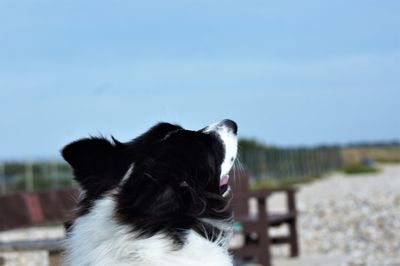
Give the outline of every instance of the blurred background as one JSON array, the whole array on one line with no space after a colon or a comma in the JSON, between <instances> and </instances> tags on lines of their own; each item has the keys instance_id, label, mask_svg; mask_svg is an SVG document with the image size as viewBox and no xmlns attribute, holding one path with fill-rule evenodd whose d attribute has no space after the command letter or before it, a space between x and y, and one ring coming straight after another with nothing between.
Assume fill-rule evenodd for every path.
<instances>
[{"instance_id":1,"label":"blurred background","mask_svg":"<svg viewBox=\"0 0 400 266\"><path fill-rule=\"evenodd\" d=\"M5 1L0 2L0 220L0 265L58 265L58 250L53 250L40 241L64 238L64 230L61 224L65 217L56 210L45 212L44 202L71 199L63 193L76 186L71 177L71 169L61 160L60 149L66 144L81 137L96 136L114 137L121 141L128 141L159 121L177 123L188 129L199 129L213 122L226 118L234 119L239 125L240 146L238 167L235 174L249 177L249 190L260 190L296 187L297 225L299 256L290 258L286 247L281 245L271 247L272 265L400 265L400 125L399 121L400 77L400 2L395 0L381 1L318 1L314 0L296 1L174 1ZM280 195L269 197L268 204L272 210L284 206Z\"/></svg>"}]
</instances>

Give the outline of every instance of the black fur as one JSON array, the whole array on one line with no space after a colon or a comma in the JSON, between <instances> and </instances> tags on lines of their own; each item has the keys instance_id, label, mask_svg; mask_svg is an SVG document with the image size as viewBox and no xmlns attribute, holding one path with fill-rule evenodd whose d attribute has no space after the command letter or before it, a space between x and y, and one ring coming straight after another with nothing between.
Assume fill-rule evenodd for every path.
<instances>
[{"instance_id":1,"label":"black fur","mask_svg":"<svg viewBox=\"0 0 400 266\"><path fill-rule=\"evenodd\" d=\"M76 180L80 183L85 192L85 197L80 204L80 215L85 214L90 209L93 201L101 197L108 192L118 188L113 194L117 203L116 218L121 223L130 225L145 238L160 232L166 233L178 243L183 243L187 229L193 229L205 237L212 238L221 233L218 229L202 222L200 218L221 219L229 220L232 215L229 203L229 198L222 197L222 192L219 185L220 179L220 167L224 157L224 148L222 142L217 135L206 134L201 131L193 131L185 130L179 126L165 123L160 123L141 136L128 143L121 143L113 138L113 143L103 138L82 139L66 146L62 152L64 158L73 168ZM121 182L124 175L132 164L134 169L131 174L125 181Z\"/></svg>"}]
</instances>

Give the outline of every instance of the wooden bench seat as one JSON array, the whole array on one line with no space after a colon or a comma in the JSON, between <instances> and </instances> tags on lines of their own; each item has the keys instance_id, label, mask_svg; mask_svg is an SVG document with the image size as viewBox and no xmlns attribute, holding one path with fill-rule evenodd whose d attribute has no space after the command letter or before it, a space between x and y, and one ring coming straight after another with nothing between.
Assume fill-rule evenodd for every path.
<instances>
[{"instance_id":1,"label":"wooden bench seat","mask_svg":"<svg viewBox=\"0 0 400 266\"><path fill-rule=\"evenodd\" d=\"M268 222L269 226L273 227L282 225L283 224L287 223L292 220L296 217L296 213L290 212L286 213L274 213L264 214L267 216L266 219ZM259 215L248 215L246 216L240 216L240 223L243 224L250 225L256 223L258 223L259 219Z\"/></svg>"}]
</instances>

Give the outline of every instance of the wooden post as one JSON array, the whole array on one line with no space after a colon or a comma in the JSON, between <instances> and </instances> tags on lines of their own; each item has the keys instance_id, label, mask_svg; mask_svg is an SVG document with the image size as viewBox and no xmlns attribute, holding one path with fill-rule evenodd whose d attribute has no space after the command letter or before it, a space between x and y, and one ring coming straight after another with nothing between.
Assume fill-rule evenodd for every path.
<instances>
[{"instance_id":1,"label":"wooden post","mask_svg":"<svg viewBox=\"0 0 400 266\"><path fill-rule=\"evenodd\" d=\"M6 179L5 172L5 165L4 163L0 163L0 195L2 195L6 194L7 190L6 192L6 182L5 177Z\"/></svg>"},{"instance_id":2,"label":"wooden post","mask_svg":"<svg viewBox=\"0 0 400 266\"><path fill-rule=\"evenodd\" d=\"M52 189L61 187L59 179L58 166L57 161L53 161L51 164L51 171L50 177L52 180Z\"/></svg>"},{"instance_id":3,"label":"wooden post","mask_svg":"<svg viewBox=\"0 0 400 266\"><path fill-rule=\"evenodd\" d=\"M30 162L29 162L25 164L25 190L30 192L33 191L34 187L34 183L33 178L34 178L33 169L33 164Z\"/></svg>"}]
</instances>

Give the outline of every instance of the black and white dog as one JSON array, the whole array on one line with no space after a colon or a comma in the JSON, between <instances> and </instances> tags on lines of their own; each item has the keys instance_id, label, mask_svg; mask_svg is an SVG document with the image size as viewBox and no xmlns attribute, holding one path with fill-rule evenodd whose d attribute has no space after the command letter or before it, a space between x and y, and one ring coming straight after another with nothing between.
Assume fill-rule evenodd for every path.
<instances>
[{"instance_id":1,"label":"black and white dog","mask_svg":"<svg viewBox=\"0 0 400 266\"><path fill-rule=\"evenodd\" d=\"M158 124L139 137L128 143L122 143L114 139L110 142L104 138L88 138L79 140L68 145L62 150L63 157L72 166L76 180L80 183L83 193L79 204L78 217L74 222L66 240L65 264L73 266L134 266L206 266L210 265L223 266L232 265L232 260L227 250L232 228L232 217L228 181L228 173L233 165L237 152L237 124L231 120L224 120L197 131L186 130L179 126L166 123Z\"/></svg>"}]
</instances>

